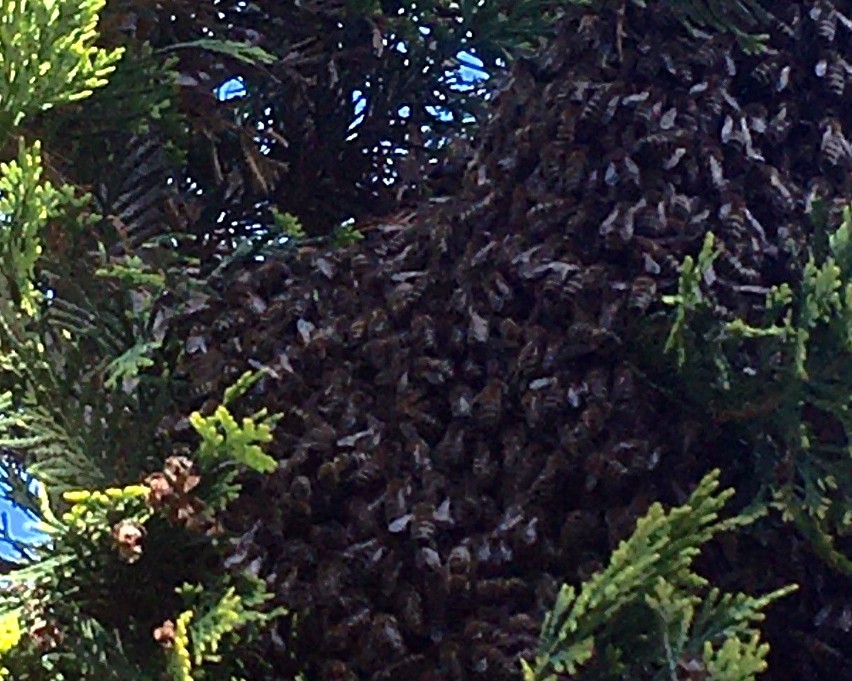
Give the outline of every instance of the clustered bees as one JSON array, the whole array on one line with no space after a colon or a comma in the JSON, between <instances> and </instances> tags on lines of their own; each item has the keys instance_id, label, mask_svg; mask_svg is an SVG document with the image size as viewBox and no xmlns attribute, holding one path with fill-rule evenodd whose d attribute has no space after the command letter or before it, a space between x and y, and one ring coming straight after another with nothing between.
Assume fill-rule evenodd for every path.
<instances>
[{"instance_id":1,"label":"clustered bees","mask_svg":"<svg viewBox=\"0 0 852 681\"><path fill-rule=\"evenodd\" d=\"M518 61L483 134L457 200L410 215L386 216L356 248L270 257L216 283L217 295L182 321L187 338L206 328L207 353L186 353L182 369L207 397L251 356L277 371L274 387L263 394L265 408L288 413L276 430L276 444L289 460L257 499L243 500L264 530L254 546L267 557L276 593L288 607L310 610L317 625L300 633L300 645L321 678L517 678L517 656L535 656L537 628L564 581L578 583L594 573L664 486L681 484L718 451L706 449L704 422L672 418L673 400L640 367L639 349L656 362L660 353L645 337L663 336L661 295L677 293L681 264L713 231L722 250L702 285L723 319L751 310L765 288L789 279L814 201L821 200L831 214L852 194L849 113L852 43L840 1L776 0L771 9L778 19L767 54L745 56L730 34L688 38L660 12L629 10L620 31L616 12L602 12L595 21L569 17L540 59ZM282 666L290 651L278 646Z\"/></svg>"}]
</instances>

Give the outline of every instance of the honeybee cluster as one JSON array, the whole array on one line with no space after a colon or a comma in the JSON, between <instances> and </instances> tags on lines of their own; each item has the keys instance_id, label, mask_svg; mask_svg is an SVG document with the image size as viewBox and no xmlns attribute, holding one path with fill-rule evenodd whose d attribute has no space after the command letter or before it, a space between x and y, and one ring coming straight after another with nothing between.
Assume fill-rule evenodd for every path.
<instances>
[{"instance_id":1,"label":"honeybee cluster","mask_svg":"<svg viewBox=\"0 0 852 681\"><path fill-rule=\"evenodd\" d=\"M716 453L705 425L669 419L671 406L637 368L634 353L638 322L659 308L659 294L673 291L683 256L696 253L709 230L725 247L708 282L723 313L741 314L754 308L768 287L789 277L817 197L832 210L851 195L852 23L840 2L773 2L767 52L749 57L726 35L688 35L662 13L628 6L622 25L617 13L568 18L541 59L517 64L465 178L463 193L438 211L432 203L415 216L391 216L356 247L271 260L235 274L221 285L220 298L183 320L189 329L210 329L202 350L185 355L189 375L231 377L249 362L272 369L259 388L266 406L286 414L275 434L282 469L238 505L237 516L261 523L256 538L279 599L295 612L309 612L300 624L297 654L313 679L516 679L518 656L532 656L542 616L552 606L559 583L587 578L654 499L678 493ZM292 649L274 632L269 649L286 670ZM821 595L802 607L819 611Z\"/></svg>"}]
</instances>

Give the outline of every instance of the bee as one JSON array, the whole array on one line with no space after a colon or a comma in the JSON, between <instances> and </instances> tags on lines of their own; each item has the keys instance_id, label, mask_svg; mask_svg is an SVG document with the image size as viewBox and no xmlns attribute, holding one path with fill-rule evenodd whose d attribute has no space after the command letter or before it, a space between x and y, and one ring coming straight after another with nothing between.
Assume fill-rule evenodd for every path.
<instances>
[{"instance_id":1,"label":"bee","mask_svg":"<svg viewBox=\"0 0 852 681\"><path fill-rule=\"evenodd\" d=\"M685 674L684 681L703 681L708 677L708 672L702 659L694 656L682 656L677 663L677 667ZM679 674L678 678L681 678Z\"/></svg>"},{"instance_id":2,"label":"bee","mask_svg":"<svg viewBox=\"0 0 852 681\"><path fill-rule=\"evenodd\" d=\"M703 107L710 116L715 120L721 113L723 109L725 100L724 93L724 85L720 77L714 74L709 77L707 90L702 95L700 99L703 103Z\"/></svg>"},{"instance_id":3,"label":"bee","mask_svg":"<svg viewBox=\"0 0 852 681\"><path fill-rule=\"evenodd\" d=\"M634 218L636 211L635 207L626 208L619 205L601 226L601 234L604 238L605 245L608 250L622 250L632 239L635 232L635 223ZM611 224L606 224L611 220Z\"/></svg>"},{"instance_id":4,"label":"bee","mask_svg":"<svg viewBox=\"0 0 852 681\"><path fill-rule=\"evenodd\" d=\"M535 333L530 331L527 341L518 354L515 360L514 365L513 375L521 377L527 376L535 370L539 365L541 358L541 343L544 332Z\"/></svg>"},{"instance_id":5,"label":"bee","mask_svg":"<svg viewBox=\"0 0 852 681\"><path fill-rule=\"evenodd\" d=\"M572 105L565 108L560 115L556 131L556 138L557 142L566 143L573 141L575 134L577 118L577 108Z\"/></svg>"},{"instance_id":6,"label":"bee","mask_svg":"<svg viewBox=\"0 0 852 681\"><path fill-rule=\"evenodd\" d=\"M295 501L309 505L312 495L312 486L309 478L299 475L301 476L295 476L290 485L290 496Z\"/></svg>"},{"instance_id":7,"label":"bee","mask_svg":"<svg viewBox=\"0 0 852 681\"><path fill-rule=\"evenodd\" d=\"M526 498L532 502L541 503L553 498L556 491L556 486L564 461L563 454L553 454L547 457L543 466L529 486L526 492Z\"/></svg>"},{"instance_id":8,"label":"bee","mask_svg":"<svg viewBox=\"0 0 852 681\"><path fill-rule=\"evenodd\" d=\"M541 423L544 413L542 398L537 390L527 390L521 398L521 404L524 411L527 423L532 428L537 426Z\"/></svg>"},{"instance_id":9,"label":"bee","mask_svg":"<svg viewBox=\"0 0 852 681\"><path fill-rule=\"evenodd\" d=\"M421 356L414 360L414 369L415 375L424 379L429 383L433 385L441 385L454 375L453 365L450 361L436 358Z\"/></svg>"},{"instance_id":10,"label":"bee","mask_svg":"<svg viewBox=\"0 0 852 681\"><path fill-rule=\"evenodd\" d=\"M598 330L596 326L588 322L580 321L576 321L569 326L566 332L566 346L570 347L572 352L572 356L577 356L593 350L596 346L596 339L598 335Z\"/></svg>"},{"instance_id":11,"label":"bee","mask_svg":"<svg viewBox=\"0 0 852 681\"><path fill-rule=\"evenodd\" d=\"M641 312L645 312L655 299L657 291L656 281L651 277L639 275L632 283L628 299L628 307L639 310Z\"/></svg>"},{"instance_id":12,"label":"bee","mask_svg":"<svg viewBox=\"0 0 852 681\"><path fill-rule=\"evenodd\" d=\"M562 348L562 340L559 338L552 338L546 343L542 358L541 366L543 371L550 373L555 371L557 368Z\"/></svg>"},{"instance_id":13,"label":"bee","mask_svg":"<svg viewBox=\"0 0 852 681\"><path fill-rule=\"evenodd\" d=\"M357 318L349 325L349 338L350 342L356 344L361 342L365 337L367 330L367 321L363 318Z\"/></svg>"},{"instance_id":14,"label":"bee","mask_svg":"<svg viewBox=\"0 0 852 681\"><path fill-rule=\"evenodd\" d=\"M558 379L554 377L552 384L547 387L543 395L543 404L546 411L552 413L560 411L563 407L565 403L565 394L559 383Z\"/></svg>"},{"instance_id":15,"label":"bee","mask_svg":"<svg viewBox=\"0 0 852 681\"><path fill-rule=\"evenodd\" d=\"M776 63L771 59L764 59L751 70L750 74L752 78L765 87L769 87L774 78L774 74L777 69Z\"/></svg>"},{"instance_id":16,"label":"bee","mask_svg":"<svg viewBox=\"0 0 852 681\"><path fill-rule=\"evenodd\" d=\"M722 223L735 234L740 234L744 232L746 220L745 213L745 202L741 197L734 195L719 207L718 216Z\"/></svg>"},{"instance_id":17,"label":"bee","mask_svg":"<svg viewBox=\"0 0 852 681\"><path fill-rule=\"evenodd\" d=\"M486 386L475 397L473 403L473 415L484 428L494 428L499 421L502 415L502 408L503 386L499 379L495 378L490 380Z\"/></svg>"},{"instance_id":18,"label":"bee","mask_svg":"<svg viewBox=\"0 0 852 681\"><path fill-rule=\"evenodd\" d=\"M462 652L458 644L448 641L440 646L439 655L441 675L434 678L464 679L466 675L462 660ZM441 635L441 632L435 631L432 636ZM441 640L439 637L433 640Z\"/></svg>"},{"instance_id":19,"label":"bee","mask_svg":"<svg viewBox=\"0 0 852 681\"><path fill-rule=\"evenodd\" d=\"M830 91L838 98L842 98L845 92L846 82L849 77L849 73L852 73L852 68L842 60L842 58L836 57L828 67L826 75L826 83Z\"/></svg>"},{"instance_id":20,"label":"bee","mask_svg":"<svg viewBox=\"0 0 852 681\"><path fill-rule=\"evenodd\" d=\"M454 356L463 356L467 348L466 345L466 333L464 329L459 326L454 324L450 329L448 341L448 348Z\"/></svg>"},{"instance_id":21,"label":"bee","mask_svg":"<svg viewBox=\"0 0 852 681\"><path fill-rule=\"evenodd\" d=\"M381 481L384 469L382 462L378 460L373 456L363 453L359 453L352 456L356 463L356 468L352 475L352 479L358 488L369 488Z\"/></svg>"},{"instance_id":22,"label":"bee","mask_svg":"<svg viewBox=\"0 0 852 681\"><path fill-rule=\"evenodd\" d=\"M617 403L622 402L629 402L634 398L636 391L634 374L630 367L625 365L621 365L615 369L613 377L612 396L613 401Z\"/></svg>"},{"instance_id":23,"label":"bee","mask_svg":"<svg viewBox=\"0 0 852 681\"><path fill-rule=\"evenodd\" d=\"M596 14L585 14L580 20L577 30L578 36L589 46L597 44L600 39L600 29L601 17Z\"/></svg>"},{"instance_id":24,"label":"bee","mask_svg":"<svg viewBox=\"0 0 852 681\"><path fill-rule=\"evenodd\" d=\"M142 556L143 550L143 542L147 532L146 528L139 523L125 519L120 521L113 526L111 535L114 541L119 555L123 562L130 564L135 563Z\"/></svg>"},{"instance_id":25,"label":"bee","mask_svg":"<svg viewBox=\"0 0 852 681\"><path fill-rule=\"evenodd\" d=\"M503 435L501 443L502 445L502 452L501 457L504 471L513 471L524 454L526 443L522 427L518 427L510 430Z\"/></svg>"},{"instance_id":26,"label":"bee","mask_svg":"<svg viewBox=\"0 0 852 681\"><path fill-rule=\"evenodd\" d=\"M637 233L646 236L656 236L665 232L668 224L664 201L660 201L656 206L648 206L647 204L638 210L634 218L634 226Z\"/></svg>"},{"instance_id":27,"label":"bee","mask_svg":"<svg viewBox=\"0 0 852 681\"><path fill-rule=\"evenodd\" d=\"M581 147L573 150L569 153L560 171L560 179L558 187L561 192L569 194L579 189L586 175L588 153L586 147Z\"/></svg>"},{"instance_id":28,"label":"bee","mask_svg":"<svg viewBox=\"0 0 852 681\"><path fill-rule=\"evenodd\" d=\"M557 297L561 293L564 283L564 276L556 272L551 272L543 279L541 287L544 294L553 297Z\"/></svg>"},{"instance_id":29,"label":"bee","mask_svg":"<svg viewBox=\"0 0 852 681\"><path fill-rule=\"evenodd\" d=\"M783 394L777 393L768 395L765 400L754 402L746 403L739 407L735 408L716 410L712 417L715 424L722 424L730 422L741 422L752 421L764 418L776 411L782 403L784 398Z\"/></svg>"},{"instance_id":30,"label":"bee","mask_svg":"<svg viewBox=\"0 0 852 681\"><path fill-rule=\"evenodd\" d=\"M605 402L608 396L608 392L609 372L602 368L598 367L590 370L586 375L584 381L590 399L601 402Z\"/></svg>"},{"instance_id":31,"label":"bee","mask_svg":"<svg viewBox=\"0 0 852 681\"><path fill-rule=\"evenodd\" d=\"M410 587L408 587L400 598L402 602L398 609L398 614L402 624L405 629L417 635L422 635L424 625L422 597L417 591Z\"/></svg>"},{"instance_id":32,"label":"bee","mask_svg":"<svg viewBox=\"0 0 852 681\"><path fill-rule=\"evenodd\" d=\"M434 505L430 503L422 502L414 505L411 523L411 536L416 541L425 543L429 542L434 538L436 531L436 526L434 522Z\"/></svg>"},{"instance_id":33,"label":"bee","mask_svg":"<svg viewBox=\"0 0 852 681\"><path fill-rule=\"evenodd\" d=\"M523 330L511 317L504 317L500 323L500 333L503 344L506 347L517 347L522 339Z\"/></svg>"},{"instance_id":34,"label":"bee","mask_svg":"<svg viewBox=\"0 0 852 681\"><path fill-rule=\"evenodd\" d=\"M604 112L604 108L611 88L610 84L604 84L593 91L580 112L580 120L584 122L591 120L600 120Z\"/></svg>"},{"instance_id":35,"label":"bee","mask_svg":"<svg viewBox=\"0 0 852 681\"><path fill-rule=\"evenodd\" d=\"M786 103L782 104L778 111L769 121L767 128L767 134L770 140L775 144L781 144L786 140L792 125L793 116L789 115Z\"/></svg>"},{"instance_id":36,"label":"bee","mask_svg":"<svg viewBox=\"0 0 852 681\"><path fill-rule=\"evenodd\" d=\"M472 309L469 310L470 320L467 331L467 342L471 344L487 342L489 335L489 321Z\"/></svg>"},{"instance_id":37,"label":"bee","mask_svg":"<svg viewBox=\"0 0 852 681\"><path fill-rule=\"evenodd\" d=\"M433 319L429 315L423 314L418 314L413 319L411 323L411 328L412 334L418 344L423 350L432 351L436 350L437 346L437 330Z\"/></svg>"},{"instance_id":38,"label":"bee","mask_svg":"<svg viewBox=\"0 0 852 681\"><path fill-rule=\"evenodd\" d=\"M722 52L714 40L707 40L701 46L691 57L694 62L700 66L707 68L713 67L722 60Z\"/></svg>"},{"instance_id":39,"label":"bee","mask_svg":"<svg viewBox=\"0 0 852 681\"><path fill-rule=\"evenodd\" d=\"M322 489L327 492L332 492L336 490L341 480L342 475L349 469L352 463L351 454L347 452L336 456L332 459L326 461L320 465L317 475L317 480Z\"/></svg>"},{"instance_id":40,"label":"bee","mask_svg":"<svg viewBox=\"0 0 852 681\"><path fill-rule=\"evenodd\" d=\"M758 271L744 264L740 258L728 249L726 249L721 252L720 261L727 265L740 279L745 281L750 284L759 284L761 280L761 276Z\"/></svg>"},{"instance_id":41,"label":"bee","mask_svg":"<svg viewBox=\"0 0 852 681\"><path fill-rule=\"evenodd\" d=\"M477 481L483 487L488 485L491 481L497 469L496 463L492 461L490 448L481 441L477 443L477 450L473 458L472 465L472 470Z\"/></svg>"},{"instance_id":42,"label":"bee","mask_svg":"<svg viewBox=\"0 0 852 681\"><path fill-rule=\"evenodd\" d=\"M410 282L404 282L397 285L389 294L387 300L387 307L393 316L398 319L403 316L408 309L421 297L423 291Z\"/></svg>"},{"instance_id":43,"label":"bee","mask_svg":"<svg viewBox=\"0 0 852 681\"><path fill-rule=\"evenodd\" d=\"M393 355L393 344L390 338L379 338L368 341L361 346L362 354L373 368L378 370L382 370L386 368L390 359Z\"/></svg>"},{"instance_id":44,"label":"bee","mask_svg":"<svg viewBox=\"0 0 852 681\"><path fill-rule=\"evenodd\" d=\"M311 302L307 295L297 296L289 301L289 310L293 318L301 318L305 316L311 306Z\"/></svg>"},{"instance_id":45,"label":"bee","mask_svg":"<svg viewBox=\"0 0 852 681\"><path fill-rule=\"evenodd\" d=\"M792 213L796 205L796 201L792 193L782 180L780 172L773 166L769 165L761 166L764 175L768 175L768 186L772 203L781 213ZM748 209L744 207L744 213Z\"/></svg>"},{"instance_id":46,"label":"bee","mask_svg":"<svg viewBox=\"0 0 852 681\"><path fill-rule=\"evenodd\" d=\"M495 189L482 199L474 203L459 213L459 222L464 223L474 221L484 216L489 212L496 201L498 196Z\"/></svg>"},{"instance_id":47,"label":"bee","mask_svg":"<svg viewBox=\"0 0 852 681\"><path fill-rule=\"evenodd\" d=\"M340 651L345 649L353 635L367 626L370 620L370 610L367 608L362 608L331 627L327 630L328 642L332 650ZM345 676L341 678L350 678Z\"/></svg>"},{"instance_id":48,"label":"bee","mask_svg":"<svg viewBox=\"0 0 852 681\"><path fill-rule=\"evenodd\" d=\"M586 437L593 437L599 434L608 420L611 409L611 405L603 401L594 401L589 403L580 416L581 434Z\"/></svg>"},{"instance_id":49,"label":"bee","mask_svg":"<svg viewBox=\"0 0 852 681\"><path fill-rule=\"evenodd\" d=\"M601 122L606 125L612 121L616 114L621 99L621 95L615 95L609 100L601 118Z\"/></svg>"},{"instance_id":50,"label":"bee","mask_svg":"<svg viewBox=\"0 0 852 681\"><path fill-rule=\"evenodd\" d=\"M574 300L580 296L585 290L587 282L586 277L583 276L583 273L578 273L564 281L561 287L561 297L564 301L569 302Z\"/></svg>"},{"instance_id":51,"label":"bee","mask_svg":"<svg viewBox=\"0 0 852 681\"><path fill-rule=\"evenodd\" d=\"M674 60L667 54L663 52L664 61L669 70L683 85L690 86L694 83L695 78L693 69L687 64L679 60Z\"/></svg>"},{"instance_id":52,"label":"bee","mask_svg":"<svg viewBox=\"0 0 852 681\"><path fill-rule=\"evenodd\" d=\"M367 325L367 333L372 338L377 338L385 336L389 332L391 327L387 314L384 309L380 308L371 311Z\"/></svg>"},{"instance_id":53,"label":"bee","mask_svg":"<svg viewBox=\"0 0 852 681\"><path fill-rule=\"evenodd\" d=\"M464 461L465 447L465 433L460 424L453 424L446 431L443 437L435 448L435 454L436 462L444 466L454 467L459 465Z\"/></svg>"},{"instance_id":54,"label":"bee","mask_svg":"<svg viewBox=\"0 0 852 681\"><path fill-rule=\"evenodd\" d=\"M817 23L817 31L820 37L827 42L833 42L836 36L837 20L837 11L825 2L817 2L811 10L810 16Z\"/></svg>"},{"instance_id":55,"label":"bee","mask_svg":"<svg viewBox=\"0 0 852 681\"><path fill-rule=\"evenodd\" d=\"M824 157L831 166L839 166L845 161L847 162L852 161L852 146L848 140L844 136L841 123L836 119L828 119L822 123L823 133L820 149Z\"/></svg>"},{"instance_id":56,"label":"bee","mask_svg":"<svg viewBox=\"0 0 852 681\"><path fill-rule=\"evenodd\" d=\"M472 555L467 545L461 544L452 549L448 557L447 565L451 574L456 574L471 573L474 569L474 563Z\"/></svg>"},{"instance_id":57,"label":"bee","mask_svg":"<svg viewBox=\"0 0 852 681\"><path fill-rule=\"evenodd\" d=\"M724 175L724 169L722 155L716 148L705 150L705 156L707 160L707 166L709 170L712 184L714 188L721 191L727 187L727 181Z\"/></svg>"},{"instance_id":58,"label":"bee","mask_svg":"<svg viewBox=\"0 0 852 681\"><path fill-rule=\"evenodd\" d=\"M476 382L481 379L485 372L483 367L477 360L472 357L468 357L462 364L460 372L461 376L466 380L472 382Z\"/></svg>"},{"instance_id":59,"label":"bee","mask_svg":"<svg viewBox=\"0 0 852 681\"><path fill-rule=\"evenodd\" d=\"M486 294L490 305L493 311L499 312L503 309L505 302L513 300L513 292L507 281L500 273L495 271L491 276L490 283L486 290Z\"/></svg>"}]
</instances>

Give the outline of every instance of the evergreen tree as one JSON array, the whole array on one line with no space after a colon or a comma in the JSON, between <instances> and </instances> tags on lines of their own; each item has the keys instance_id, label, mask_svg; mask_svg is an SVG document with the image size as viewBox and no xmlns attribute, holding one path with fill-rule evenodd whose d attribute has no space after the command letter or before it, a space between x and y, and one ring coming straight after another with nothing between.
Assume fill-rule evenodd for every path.
<instances>
[{"instance_id":1,"label":"evergreen tree","mask_svg":"<svg viewBox=\"0 0 852 681\"><path fill-rule=\"evenodd\" d=\"M205 349L205 332L178 338L172 320L199 310L259 254L311 253L342 217L380 212L401 205L380 186L384 152L372 150L384 135L416 157L409 179L419 177L446 130L441 130L419 88L425 82L451 96L439 72L474 28L472 46L487 59L524 53L558 15L568 22L591 11L593 3L426 3L409 12L407 24L392 16L399 3L330 3L305 11L301 3L229 8L230 26L190 3L177 9L175 22L98 0L75 3L7 1L0 4L0 140L6 162L0 168L0 441L42 484L36 497L19 485L12 493L38 515L49 541L11 574L0 600L0 662L14 679L196 679L277 678L258 651L273 619L298 637L299 615L276 606L258 572L262 556L251 561L222 521L245 485L276 470L279 463L266 452L280 415L252 408L254 387L271 378L268 367L248 372L211 361L210 375L176 376L177 360ZM711 475L685 505L667 515L656 505L604 570L575 592L566 586L544 628L541 656L524 671L532 679L601 664L592 673L705 674L717 679L750 678L763 669L766 652L753 626L764 606L787 590L756 598L710 590L703 610L697 592L708 585L691 571L691 558L714 533L744 523L715 521L724 498ZM792 359L790 380L806 379L811 346L848 349L848 220L831 240L828 259L811 258L799 297L779 286L766 301L789 315L760 326L742 320L726 323L723 333L773 338ZM748 50L760 50L759 22L771 19L758 2L634 2L593 4L596 12L615 14L619 37L626 6L667 13L691 35L729 34ZM780 490L787 511L805 510L824 541L848 527L848 506L842 494L813 494L839 478L831 471L808 487L803 505L795 485ZM695 350L683 338L700 298L689 266L683 268L670 347L684 363ZM370 117L357 134L370 153L344 148L352 115L350 98L364 63L371 65ZM243 103L213 106L205 72L245 67L249 96ZM306 26L345 47L304 47L295 38ZM281 42L260 34L263 23L298 27ZM460 334L474 344L490 334L481 316ZM393 124L406 94L414 114L401 132ZM381 335L382 315L370 309L363 333ZM318 336L302 317L293 320L305 346ZM437 101L463 116L474 103L460 94L457 101ZM264 137L255 130L267 107L275 112ZM403 62L416 58L431 68L430 80ZM356 229L332 231L337 243L357 240ZM329 90L337 93L331 112L318 105ZM207 401L223 374L230 388ZM484 389L474 408L492 414ZM315 166L310 154L320 146L329 148ZM105 18L105 33L97 44L98 14ZM195 400L199 409L186 414L177 408ZM442 382L440 365L428 380ZM324 277L333 266L316 261ZM252 226L262 214L266 229ZM627 652L647 645L631 660Z\"/></svg>"}]
</instances>

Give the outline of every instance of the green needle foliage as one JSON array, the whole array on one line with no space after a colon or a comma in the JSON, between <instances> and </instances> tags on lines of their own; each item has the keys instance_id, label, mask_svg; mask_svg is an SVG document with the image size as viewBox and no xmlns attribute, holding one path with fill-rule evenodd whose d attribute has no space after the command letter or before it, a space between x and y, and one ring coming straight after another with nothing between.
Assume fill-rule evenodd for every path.
<instances>
[{"instance_id":1,"label":"green needle foliage","mask_svg":"<svg viewBox=\"0 0 852 681\"><path fill-rule=\"evenodd\" d=\"M96 89L106 84L106 76L110 74L121 57L123 50L104 50L94 46L98 16L105 4L105 0L83 0L79 2L63 2L59 0L1 0L0 5L0 139L5 138L11 127L19 125L26 116L61 104L87 98Z\"/></svg>"},{"instance_id":2,"label":"green needle foliage","mask_svg":"<svg viewBox=\"0 0 852 681\"><path fill-rule=\"evenodd\" d=\"M852 533L852 310L852 207L844 208L838 228L832 230L816 210L817 233L798 285L786 283L771 288L766 295L761 320L735 318L726 322L715 311L710 277L705 278L718 254L710 234L695 265L690 257L683 263L678 294L663 299L677 308L666 349L676 354L678 366L686 380L693 382L696 376L710 376L709 389L701 388L694 393L720 425L733 428L752 450L749 458L786 519L794 521L826 560L842 571L852 573L852 560L836 548L836 539Z\"/></svg>"},{"instance_id":3,"label":"green needle foliage","mask_svg":"<svg viewBox=\"0 0 852 681\"><path fill-rule=\"evenodd\" d=\"M770 603L796 589L791 585L759 598L721 593L691 569L703 545L717 534L751 523L756 516L740 516L721 521L718 514L734 490L719 491L718 471L712 471L700 483L684 505L667 512L657 503L639 520L632 536L621 543L613 554L608 567L594 575L578 589L565 584L552 611L545 617L538 655L533 662L522 661L524 681L555 681L562 674L583 674L582 678L599 679L638 678L673 679L680 668L706 672L716 681L746 681L765 669L768 645L761 644L755 624L763 619L762 610Z\"/></svg>"},{"instance_id":4,"label":"green needle foliage","mask_svg":"<svg viewBox=\"0 0 852 681\"><path fill-rule=\"evenodd\" d=\"M37 505L41 528L50 541L36 550L34 558L4 577L9 585L0 595L0 623L8 633L0 641L0 662L18 679L66 679L95 678L157 680L166 672L176 681L227 680L242 672L241 648L274 619L286 614L283 608L269 608L265 582L245 570L199 570L197 561L214 560L221 565L227 555L222 530L211 513L223 509L240 492L235 476L247 468L270 470L270 458L254 442L271 440L270 426L246 417L238 427L224 406L224 436L205 437L205 423L222 424L223 414L201 422L202 441L194 458L174 457L167 460L163 473L150 475L144 483L100 491L80 490L65 492L62 500L71 507L57 518L42 486ZM248 373L228 392L225 403L237 399L258 377ZM168 619L168 607L175 607L174 620ZM195 467L193 461L218 464ZM165 648L158 655L155 640ZM257 448L249 457L246 447ZM120 593L123 605L114 603Z\"/></svg>"},{"instance_id":5,"label":"green needle foliage","mask_svg":"<svg viewBox=\"0 0 852 681\"><path fill-rule=\"evenodd\" d=\"M114 256L98 231L103 221L89 210L90 195L75 196L75 188L45 181L39 141L28 146L17 128L27 116L87 97L105 82L123 51L93 48L101 1L72 2L16 0L0 2L0 142L18 146L18 156L0 167L0 445L15 451L24 467L41 482L37 500L16 482L11 492L38 516L47 541L27 552L18 568L5 575L0 597L0 674L19 680L131 679L160 681L165 673L182 679L227 681L244 675L243 647L283 610L269 608L265 583L239 567L222 568L230 546L216 514L240 493L239 475L249 471L270 472L277 464L261 448L270 442L276 418L261 412L237 421L228 409L259 377L246 373L225 395L222 405L211 417L191 417L202 440L194 457L162 455L153 432L169 403L169 373L162 360L165 331L156 322L156 302L168 286L172 294L195 293L189 272L176 278L170 259L160 268L129 252ZM81 278L60 282L63 295L51 289L51 266L76 263ZM164 470L143 477L153 464ZM214 49L209 41L193 47Z\"/></svg>"},{"instance_id":6,"label":"green needle foliage","mask_svg":"<svg viewBox=\"0 0 852 681\"><path fill-rule=\"evenodd\" d=\"M40 297L34 286L34 266L42 252L41 235L47 221L71 206L80 206L81 202L74 200L72 187L55 188L50 182L41 182L43 171L40 156L40 145L36 140L31 149L25 147L23 140L19 140L18 158L8 163L0 163L0 299L7 308L5 314L14 314L17 310L9 309L10 305L18 306L26 315L32 315L40 301Z\"/></svg>"}]
</instances>

